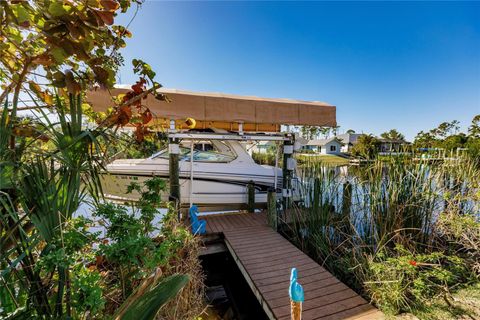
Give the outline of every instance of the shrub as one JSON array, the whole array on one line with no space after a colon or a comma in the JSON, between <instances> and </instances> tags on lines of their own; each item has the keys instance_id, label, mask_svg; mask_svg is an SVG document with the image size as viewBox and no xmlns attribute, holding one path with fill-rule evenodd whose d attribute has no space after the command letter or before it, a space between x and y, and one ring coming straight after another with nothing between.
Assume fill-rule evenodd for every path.
<instances>
[{"instance_id":1,"label":"shrub","mask_svg":"<svg viewBox=\"0 0 480 320\"><path fill-rule=\"evenodd\" d=\"M480 280L480 223L475 215L467 214L463 215L453 214L451 212L440 215L437 225L437 231L441 234L442 238L452 250L463 257L466 265L470 267L476 274Z\"/></svg>"},{"instance_id":2,"label":"shrub","mask_svg":"<svg viewBox=\"0 0 480 320\"><path fill-rule=\"evenodd\" d=\"M369 280L364 282L367 291L382 310L390 314L397 314L403 311L411 311L422 307L423 303L439 295L448 294L449 288L468 279L470 275L461 258L454 255L448 255L439 251L426 254L416 254L397 244L393 252L383 251L368 259L367 266L367 276Z\"/></svg>"},{"instance_id":3,"label":"shrub","mask_svg":"<svg viewBox=\"0 0 480 320\"><path fill-rule=\"evenodd\" d=\"M99 247L96 267L109 275L105 280L105 284L108 288L107 297L107 307L108 313L113 313L140 284L151 275L155 274L154 278L170 276L176 274L185 274L189 275L190 280L180 293L176 300L169 303L160 310L160 318L190 319L199 314L203 307L203 276L198 258L199 244L198 239L178 220L176 211L169 207L167 213L161 218L161 222L157 224L152 223L160 214L158 207L161 203L160 193L166 188L165 180L155 177L146 181L143 186L136 184L130 185L128 192L135 190L139 192L141 196L138 202L131 205L133 209L117 204L105 203L98 206L95 215L101 219L106 228L105 237Z\"/></svg>"}]
</instances>

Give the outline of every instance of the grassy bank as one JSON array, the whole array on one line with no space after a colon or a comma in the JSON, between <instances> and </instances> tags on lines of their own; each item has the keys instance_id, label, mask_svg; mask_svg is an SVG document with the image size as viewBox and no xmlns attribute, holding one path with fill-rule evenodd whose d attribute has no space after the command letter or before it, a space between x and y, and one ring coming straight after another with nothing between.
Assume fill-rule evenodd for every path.
<instances>
[{"instance_id":1,"label":"grassy bank","mask_svg":"<svg viewBox=\"0 0 480 320\"><path fill-rule=\"evenodd\" d=\"M348 159L335 155L309 154L295 154L295 158L299 166L309 163L320 163L324 165L331 166L340 166L349 164L349 159ZM271 153L253 153L252 156L256 163L274 166L275 164L275 154ZM283 158L280 154L278 166L281 167L283 160Z\"/></svg>"},{"instance_id":2,"label":"grassy bank","mask_svg":"<svg viewBox=\"0 0 480 320\"><path fill-rule=\"evenodd\" d=\"M317 162L321 163L325 165L339 166L344 165L348 165L349 163L349 159L335 155L312 154L299 154L297 155L296 156L297 162L302 165L311 162Z\"/></svg>"}]
</instances>

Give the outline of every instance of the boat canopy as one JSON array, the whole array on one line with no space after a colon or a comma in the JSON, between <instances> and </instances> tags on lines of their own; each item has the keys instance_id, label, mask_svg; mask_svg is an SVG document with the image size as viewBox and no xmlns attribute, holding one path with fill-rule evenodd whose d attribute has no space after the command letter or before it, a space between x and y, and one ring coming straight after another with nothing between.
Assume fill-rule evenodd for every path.
<instances>
[{"instance_id":1,"label":"boat canopy","mask_svg":"<svg viewBox=\"0 0 480 320\"><path fill-rule=\"evenodd\" d=\"M281 125L305 125L331 127L336 126L336 107L325 102L307 101L287 99L263 98L251 96L245 96L217 93L203 93L161 88L159 92L166 94L170 102L156 100L151 94L142 102L151 110L155 118L150 124L168 127L170 119L177 120L177 125L181 126L186 118L190 117L196 119L196 129L202 129L212 127L237 131L241 122L244 131L279 132ZM87 100L92 106L95 111L104 111L113 105L111 97L129 91L129 88L121 87L110 90L95 89L87 92Z\"/></svg>"}]
</instances>

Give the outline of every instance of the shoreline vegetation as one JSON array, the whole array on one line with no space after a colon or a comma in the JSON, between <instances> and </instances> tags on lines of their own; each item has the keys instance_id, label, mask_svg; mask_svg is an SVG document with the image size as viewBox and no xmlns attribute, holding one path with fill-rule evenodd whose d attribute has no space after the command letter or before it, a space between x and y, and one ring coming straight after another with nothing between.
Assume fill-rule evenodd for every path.
<instances>
[{"instance_id":1,"label":"shoreline vegetation","mask_svg":"<svg viewBox=\"0 0 480 320\"><path fill-rule=\"evenodd\" d=\"M170 206L160 225L152 223L159 216L160 194L167 186L167 182L154 177L143 185L132 184L127 192L138 190L142 196L138 203L114 204L103 201L99 175L116 152L123 152L132 159L149 155L163 144L147 125L154 115L142 102L148 94L165 102L169 98L154 91L162 86L155 80L155 73L147 63L137 59L132 60L133 73L139 78L127 93L112 98L112 106L107 112L95 113L84 100L86 90L95 86L112 89L119 69L126 64L120 50L132 35L126 26L116 25L116 18L133 7L140 8L141 0L103 1L0 1L0 319L201 319L206 306L204 276L198 257L201 239L191 234L188 223L178 220L178 208ZM347 160L333 156L297 156L305 184L303 203L294 208L296 221L280 230L287 238L392 317L407 312L424 319L479 317L480 229L479 221L480 179L479 152L460 161L428 164L412 161L406 157L387 157L357 168L349 167L347 176L335 168ZM453 122L419 136L418 142L430 148L446 141L451 146L466 142L473 152L480 150L480 118L476 117L468 135L447 136L456 126ZM93 217L75 217L76 210L87 199L91 199ZM258 162L273 164L274 156L269 153L254 156ZM133 135L122 135L118 130L127 125L134 127ZM371 145L358 152L370 159ZM105 229L105 236L93 231L97 226ZM27 99L30 105L21 105Z\"/></svg>"},{"instance_id":2,"label":"shoreline vegetation","mask_svg":"<svg viewBox=\"0 0 480 320\"><path fill-rule=\"evenodd\" d=\"M480 170L477 162L470 160L453 164L427 165L403 159L394 158L387 162L379 160L361 167L350 167L347 176L343 171L315 162L305 163L302 169L302 179L306 183L304 204L293 209L295 222L283 229L284 235L340 279L366 297L389 316L410 313L424 319L455 319L459 317L479 317L478 290L480 274L480 188ZM470 292L477 298L458 300L463 292Z\"/></svg>"},{"instance_id":3,"label":"shoreline vegetation","mask_svg":"<svg viewBox=\"0 0 480 320\"><path fill-rule=\"evenodd\" d=\"M0 198L1 244L0 265L3 285L0 289L0 314L3 319L57 318L68 317L75 319L151 319L158 317L169 319L190 319L200 314L205 306L204 299L203 273L198 257L200 247L199 238L192 235L188 226L178 220L177 210L171 206L157 225L160 216L159 207L164 206L159 195L167 186L164 180L154 177L143 185L132 184L125 192L138 191L142 197L137 203L113 204L102 200L98 176L101 169L100 156L113 137L102 131L82 129L81 99L70 96L69 102L57 97L56 109L64 111L59 113L60 124L50 124L46 118L36 126L48 140L33 140L30 149L20 150L18 143L15 150L20 159L10 171L3 161ZM7 144L17 123L6 119L8 108L4 107L0 120L0 141ZM91 199L92 217L75 217L74 213L87 197ZM37 154L38 147L43 147L45 153ZM2 150L7 151L11 149L4 145ZM95 230L104 229L103 235Z\"/></svg>"},{"instance_id":4,"label":"shoreline vegetation","mask_svg":"<svg viewBox=\"0 0 480 320\"><path fill-rule=\"evenodd\" d=\"M142 201L134 205L134 213L121 206L103 202L99 175L108 161L120 129L128 124L136 128L125 145L138 145L137 155L153 146L141 143L152 134L146 125L154 116L142 102L149 94L162 101L168 100L166 96L155 91L162 85L155 81L155 73L147 63L137 59L132 59L133 72L139 79L124 95L112 97L112 106L104 113L95 113L84 101L86 91L95 86L112 89L119 69L126 64L120 51L132 35L126 26L115 24L118 16L141 6L142 0L103 1L0 1L0 310L0 319L152 319L157 318L191 319L203 311L203 278L197 256L199 244L186 225L178 221L175 207L162 218L161 226L152 224L160 204L159 193L167 184L154 178L144 186L131 186L142 191ZM75 212L86 199L91 199L95 220L75 216ZM94 231L96 226L104 228L106 237Z\"/></svg>"}]
</instances>

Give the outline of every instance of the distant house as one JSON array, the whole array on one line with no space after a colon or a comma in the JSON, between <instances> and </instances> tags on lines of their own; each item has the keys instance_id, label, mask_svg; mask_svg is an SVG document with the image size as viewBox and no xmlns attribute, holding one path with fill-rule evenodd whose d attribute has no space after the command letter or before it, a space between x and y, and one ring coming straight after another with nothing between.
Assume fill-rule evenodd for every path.
<instances>
[{"instance_id":1,"label":"distant house","mask_svg":"<svg viewBox=\"0 0 480 320\"><path fill-rule=\"evenodd\" d=\"M411 144L405 140L393 139L377 138L380 142L379 148L379 152L384 153L396 153L400 152L405 151L406 147Z\"/></svg>"},{"instance_id":2,"label":"distant house","mask_svg":"<svg viewBox=\"0 0 480 320\"><path fill-rule=\"evenodd\" d=\"M353 146L357 143L358 137L359 137L363 134L351 133L347 133L339 135L335 136L343 143L341 150L341 152L346 153L350 152Z\"/></svg>"},{"instance_id":3,"label":"distant house","mask_svg":"<svg viewBox=\"0 0 480 320\"><path fill-rule=\"evenodd\" d=\"M338 154L341 152L342 142L336 137L331 137L333 138L325 139L321 139L311 140L306 144L305 149L314 151L323 154Z\"/></svg>"}]
</instances>

